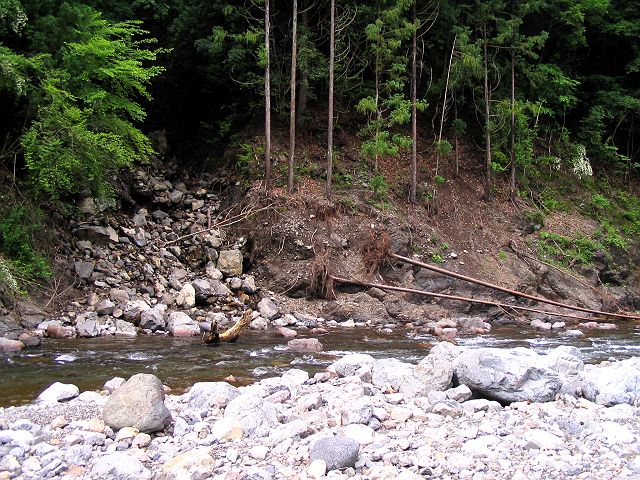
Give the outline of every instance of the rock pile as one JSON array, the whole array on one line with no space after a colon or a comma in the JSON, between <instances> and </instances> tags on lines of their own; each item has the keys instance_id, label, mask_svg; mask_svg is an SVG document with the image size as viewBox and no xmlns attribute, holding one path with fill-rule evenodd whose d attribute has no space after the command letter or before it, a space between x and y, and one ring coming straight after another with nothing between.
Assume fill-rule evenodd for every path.
<instances>
[{"instance_id":1,"label":"rock pile","mask_svg":"<svg viewBox=\"0 0 640 480\"><path fill-rule=\"evenodd\" d=\"M348 478L375 480L438 478L481 479L549 479L638 478L640 467L640 388L631 388L638 374L638 358L583 368L577 353L560 348L546 356L533 356L520 349L502 352L494 349L467 350L440 343L418 366L358 354L345 356L325 371L311 377L304 371L294 369L239 389L224 382L197 383L185 395L163 397L159 380L149 375L135 376L126 383L115 378L102 393L84 392L68 402L0 409L0 478L173 479L192 478L277 480L281 479ZM153 405L171 416L141 415L162 419L145 433L137 413L123 411L116 425L112 416L113 408L132 410L130 402L144 408ZM483 392L495 398L520 395L521 401L511 401L507 406L482 396ZM532 402L526 396L544 398L551 384L557 394L546 403ZM133 386L137 383L156 392L145 401ZM587 399L561 392L569 383L585 393ZM506 363L516 357L524 358L510 372ZM524 363L537 364L527 374ZM167 417L173 420L163 429Z\"/></svg>"}]
</instances>

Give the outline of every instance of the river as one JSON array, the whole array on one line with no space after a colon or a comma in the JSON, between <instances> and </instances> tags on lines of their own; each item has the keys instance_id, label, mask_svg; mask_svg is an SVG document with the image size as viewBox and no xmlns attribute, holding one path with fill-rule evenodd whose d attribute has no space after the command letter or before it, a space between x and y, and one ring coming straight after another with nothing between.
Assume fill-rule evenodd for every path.
<instances>
[{"instance_id":1,"label":"river","mask_svg":"<svg viewBox=\"0 0 640 480\"><path fill-rule=\"evenodd\" d=\"M391 334L377 333L369 329L352 328L333 330L318 337L325 347L323 352L313 354L293 352L286 347L286 340L272 332L246 332L236 344L223 344L215 347L202 345L199 338L176 338L163 336L113 337L85 339L45 339L39 348L0 355L0 406L20 405L33 401L43 389L55 381L77 384L81 391L99 389L108 380L117 376L127 378L136 373L154 373L175 392L181 392L194 383L204 381L220 381L231 375L235 378L234 385L247 384L259 379L279 374L290 368L301 368L312 373L323 369L337 358L349 352L367 353L377 358L395 358L416 364L425 356L436 339L427 335L414 335L401 329ZM620 324L621 328L616 331L587 331L584 337L571 337L562 332L537 332L519 327L497 327L489 334L458 337L457 344L472 347L504 347L527 346L541 353L560 345L573 345L580 349L586 362L628 358L640 354L640 333L632 322Z\"/></svg>"}]
</instances>

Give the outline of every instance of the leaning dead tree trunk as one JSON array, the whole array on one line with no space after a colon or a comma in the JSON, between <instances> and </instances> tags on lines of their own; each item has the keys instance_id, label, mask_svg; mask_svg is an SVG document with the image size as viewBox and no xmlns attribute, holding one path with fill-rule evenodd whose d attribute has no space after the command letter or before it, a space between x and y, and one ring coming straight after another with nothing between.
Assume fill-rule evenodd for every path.
<instances>
[{"instance_id":1,"label":"leaning dead tree trunk","mask_svg":"<svg viewBox=\"0 0 640 480\"><path fill-rule=\"evenodd\" d=\"M203 334L203 343L208 344L217 344L221 342L231 343L235 343L238 339L242 331L247 328L251 321L253 311L250 309L243 313L242 317L230 328L222 333L218 333L218 328L217 321L212 321L210 331Z\"/></svg>"},{"instance_id":2,"label":"leaning dead tree trunk","mask_svg":"<svg viewBox=\"0 0 640 480\"><path fill-rule=\"evenodd\" d=\"M612 317L626 319L640 320L640 316L626 313L619 313L605 312L593 309L565 304L560 302L514 290L503 287L457 273L432 265L427 264L413 259L389 252L389 256L398 260L461 280L475 284L523 298L552 305L559 307L601 316Z\"/></svg>"}]
</instances>

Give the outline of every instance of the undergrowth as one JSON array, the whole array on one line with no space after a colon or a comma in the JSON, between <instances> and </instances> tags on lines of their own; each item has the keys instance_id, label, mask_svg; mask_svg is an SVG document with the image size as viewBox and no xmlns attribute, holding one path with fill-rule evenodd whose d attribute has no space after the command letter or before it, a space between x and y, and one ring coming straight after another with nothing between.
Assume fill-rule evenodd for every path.
<instances>
[{"instance_id":1,"label":"undergrowth","mask_svg":"<svg viewBox=\"0 0 640 480\"><path fill-rule=\"evenodd\" d=\"M49 261L35 246L35 233L42 229L42 214L39 210L29 208L23 204L9 202L2 198L4 206L0 208L0 261L1 265L0 272L0 281L11 290L22 290L27 284L51 277L52 273Z\"/></svg>"}]
</instances>

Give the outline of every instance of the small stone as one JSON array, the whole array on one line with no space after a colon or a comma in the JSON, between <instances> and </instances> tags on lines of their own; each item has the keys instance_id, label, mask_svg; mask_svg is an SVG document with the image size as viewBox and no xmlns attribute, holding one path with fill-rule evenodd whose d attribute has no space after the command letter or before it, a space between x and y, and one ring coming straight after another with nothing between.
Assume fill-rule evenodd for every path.
<instances>
[{"instance_id":1,"label":"small stone","mask_svg":"<svg viewBox=\"0 0 640 480\"><path fill-rule=\"evenodd\" d=\"M310 463L307 469L307 474L312 478L320 478L324 476L327 472L327 464L325 460L321 459L316 459Z\"/></svg>"},{"instance_id":2,"label":"small stone","mask_svg":"<svg viewBox=\"0 0 640 480\"><path fill-rule=\"evenodd\" d=\"M269 449L267 446L262 445L258 445L253 447L248 452L250 457L255 459L258 460L264 460L267 456Z\"/></svg>"},{"instance_id":3,"label":"small stone","mask_svg":"<svg viewBox=\"0 0 640 480\"><path fill-rule=\"evenodd\" d=\"M350 467L354 467L357 460L360 447L360 444L354 440L342 437L323 437L316 441L310 448L309 456L312 462L320 459L325 461L327 471Z\"/></svg>"}]
</instances>

